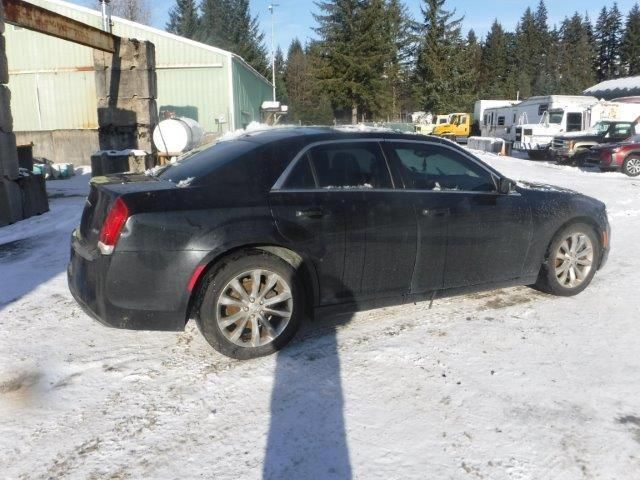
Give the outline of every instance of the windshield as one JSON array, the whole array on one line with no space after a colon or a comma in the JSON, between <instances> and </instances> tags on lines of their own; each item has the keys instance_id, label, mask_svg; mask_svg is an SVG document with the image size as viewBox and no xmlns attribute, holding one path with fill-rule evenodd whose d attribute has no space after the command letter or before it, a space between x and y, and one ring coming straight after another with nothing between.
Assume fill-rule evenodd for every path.
<instances>
[{"instance_id":1,"label":"windshield","mask_svg":"<svg viewBox=\"0 0 640 480\"><path fill-rule=\"evenodd\" d=\"M593 130L598 134L602 134L606 133L609 129L611 124L611 122L598 122L594 125Z\"/></svg>"},{"instance_id":2,"label":"windshield","mask_svg":"<svg viewBox=\"0 0 640 480\"><path fill-rule=\"evenodd\" d=\"M153 173L156 177L176 183L178 183L189 180L188 184L193 180L197 180L207 175L211 172L218 166L236 158L253 149L256 148L256 144L251 142L241 141L225 141L212 144L206 145L186 153L180 157L174 162Z\"/></svg>"},{"instance_id":3,"label":"windshield","mask_svg":"<svg viewBox=\"0 0 640 480\"><path fill-rule=\"evenodd\" d=\"M549 123L552 124L561 124L564 116L564 112L563 110L559 110L557 111L553 111L549 112Z\"/></svg>"},{"instance_id":4,"label":"windshield","mask_svg":"<svg viewBox=\"0 0 640 480\"><path fill-rule=\"evenodd\" d=\"M629 142L634 143L640 143L640 134L638 134L636 135L632 136L626 140Z\"/></svg>"}]
</instances>

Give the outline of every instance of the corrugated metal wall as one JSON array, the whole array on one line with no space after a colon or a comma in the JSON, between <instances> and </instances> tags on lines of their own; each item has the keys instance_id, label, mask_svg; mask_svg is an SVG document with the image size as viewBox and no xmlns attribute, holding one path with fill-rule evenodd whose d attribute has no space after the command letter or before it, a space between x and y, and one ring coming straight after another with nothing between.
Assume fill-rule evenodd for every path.
<instances>
[{"instance_id":1,"label":"corrugated metal wall","mask_svg":"<svg viewBox=\"0 0 640 480\"><path fill-rule=\"evenodd\" d=\"M142 26L114 18L113 33L120 36L148 40L155 44L158 87L158 106L160 111L169 110L198 120L207 131L225 131L230 128L240 128L244 122L242 118L260 119L259 107L263 100L270 98L270 84L229 53ZM8 26L6 34L15 131L97 128L97 106L92 49L26 30ZM96 12L59 1L41 0L29 0L33 3L96 27L101 26L101 16ZM235 100L232 104L230 62L232 67ZM231 111L234 102L236 106L235 113Z\"/></svg>"},{"instance_id":2,"label":"corrugated metal wall","mask_svg":"<svg viewBox=\"0 0 640 480\"><path fill-rule=\"evenodd\" d=\"M261 121L260 107L263 101L272 99L272 87L270 83L266 83L263 78L252 69L236 58L233 58L233 84L235 99L235 121L237 128L242 128L254 121Z\"/></svg>"}]
</instances>

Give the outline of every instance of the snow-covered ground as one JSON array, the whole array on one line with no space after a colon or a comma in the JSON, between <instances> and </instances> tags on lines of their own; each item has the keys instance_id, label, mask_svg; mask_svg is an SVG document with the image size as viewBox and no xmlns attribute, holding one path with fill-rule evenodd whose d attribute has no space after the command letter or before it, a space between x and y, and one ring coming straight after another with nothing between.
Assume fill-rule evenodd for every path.
<instances>
[{"instance_id":1,"label":"snow-covered ground","mask_svg":"<svg viewBox=\"0 0 640 480\"><path fill-rule=\"evenodd\" d=\"M640 255L640 180L613 173L582 172L577 169L484 154L482 158L513 178L556 183L605 200L614 232L609 263L584 293L571 299L547 296L523 287L439 300L429 309L427 303L396 307L323 320L304 329L298 341L276 356L241 363L215 354L191 324L184 333L131 332L104 328L82 313L67 290L65 276L71 228L79 222L88 175L48 183L52 212L0 230L0 462L3 478L46 478L385 479L466 478L501 479L640 479Z\"/></svg>"}]
</instances>

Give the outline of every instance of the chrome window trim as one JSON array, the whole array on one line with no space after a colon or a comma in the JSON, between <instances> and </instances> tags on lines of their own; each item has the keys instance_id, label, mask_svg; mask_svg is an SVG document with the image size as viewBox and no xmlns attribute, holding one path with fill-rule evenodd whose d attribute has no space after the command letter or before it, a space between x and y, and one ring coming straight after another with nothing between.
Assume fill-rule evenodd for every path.
<instances>
[{"instance_id":1,"label":"chrome window trim","mask_svg":"<svg viewBox=\"0 0 640 480\"><path fill-rule=\"evenodd\" d=\"M398 188L392 189L364 188L341 188L338 187L334 188L323 188L303 189L299 188L278 190L279 193L317 193L340 192L346 193L350 192L357 193L369 192L378 193L421 193L442 194L446 193L451 194L464 194L483 195L506 196L505 194L502 194L497 191L489 192L476 191L458 190L428 190L410 189ZM521 195L519 192L514 191L508 194L512 196Z\"/></svg>"},{"instance_id":2,"label":"chrome window trim","mask_svg":"<svg viewBox=\"0 0 640 480\"><path fill-rule=\"evenodd\" d=\"M310 143L299 152L285 169L272 187L271 191L299 193L311 192L315 193L338 192L389 192L394 191L412 193L456 193L480 195L491 195L504 196L498 190L496 180L502 177L500 173L495 171L468 152L460 147L455 148L443 142L437 142L426 140L383 138L367 138L365 139L352 139L326 140ZM370 188L323 188L303 189L299 188L291 189L283 188L283 185L301 158L305 157L310 149L320 145L340 143L362 143L369 142L377 143L381 148L383 157L390 175L393 187L388 189ZM382 142L391 143L403 143L436 146L441 146L459 154L485 171L492 179L495 190L491 192L470 191L462 190L428 190L412 189L396 186L394 176L390 168L390 162L381 144ZM506 195L520 196L520 192L514 191ZM315 171L310 164L312 173Z\"/></svg>"},{"instance_id":3,"label":"chrome window trim","mask_svg":"<svg viewBox=\"0 0 640 480\"><path fill-rule=\"evenodd\" d=\"M306 146L295 156L276 181L270 191L301 191L305 192L316 191L370 191L374 189L356 187L350 188L322 189L287 189L282 187L295 167L302 157L306 155L310 149L320 145L347 143L375 143L380 148L380 152L385 164L391 180L392 187L388 189L378 189L376 190L387 191L396 190L393 176L387 159L381 144L385 140L382 138L364 138L360 139L352 139L324 140L311 143ZM313 167L310 163L313 172Z\"/></svg>"}]
</instances>

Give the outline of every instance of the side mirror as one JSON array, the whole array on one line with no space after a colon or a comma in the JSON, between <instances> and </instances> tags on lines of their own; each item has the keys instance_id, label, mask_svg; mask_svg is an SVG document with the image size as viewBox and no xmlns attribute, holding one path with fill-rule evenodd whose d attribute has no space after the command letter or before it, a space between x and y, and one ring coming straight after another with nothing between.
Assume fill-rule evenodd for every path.
<instances>
[{"instance_id":1,"label":"side mirror","mask_svg":"<svg viewBox=\"0 0 640 480\"><path fill-rule=\"evenodd\" d=\"M515 182L509 178L503 177L499 179L498 192L501 194L506 195L514 191L515 187Z\"/></svg>"}]
</instances>

